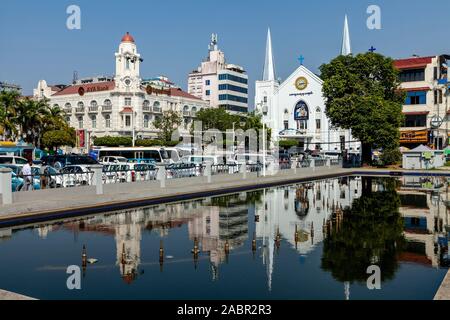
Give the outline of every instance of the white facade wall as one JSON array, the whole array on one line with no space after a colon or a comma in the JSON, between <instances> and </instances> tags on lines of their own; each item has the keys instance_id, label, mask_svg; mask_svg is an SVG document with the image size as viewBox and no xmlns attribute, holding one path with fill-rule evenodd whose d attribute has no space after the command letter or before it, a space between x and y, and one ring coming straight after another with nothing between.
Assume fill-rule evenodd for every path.
<instances>
[{"instance_id":1,"label":"white facade wall","mask_svg":"<svg viewBox=\"0 0 450 320\"><path fill-rule=\"evenodd\" d=\"M305 149L315 150L316 144L320 144L321 151L341 151L340 142L340 137L345 135L346 147L349 151L360 152L360 143L355 141L348 130L336 130L330 127L330 123L325 112L326 108L324 99L322 93L322 86L323 82L319 77L303 66L301 66L281 84L275 81L257 81L255 91L255 104L257 112L263 114L263 120L268 127L272 128L272 140L277 141L284 139L291 139L303 141ZM307 128L303 129L295 118L294 112L296 106L301 100L307 104L309 112L309 118L307 121ZM307 86L304 90L300 90L295 86L296 82L299 78L303 78L307 80ZM292 129L286 135L281 134L285 129L285 121L287 121L288 129ZM320 119L320 129L317 125L317 119Z\"/></svg>"}]
</instances>

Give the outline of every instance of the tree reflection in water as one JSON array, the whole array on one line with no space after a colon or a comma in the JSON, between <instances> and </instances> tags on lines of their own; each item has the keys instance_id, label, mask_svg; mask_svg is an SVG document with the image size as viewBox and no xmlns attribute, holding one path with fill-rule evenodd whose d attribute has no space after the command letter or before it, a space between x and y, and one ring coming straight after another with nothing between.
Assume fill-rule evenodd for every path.
<instances>
[{"instance_id":1,"label":"tree reflection in water","mask_svg":"<svg viewBox=\"0 0 450 320\"><path fill-rule=\"evenodd\" d=\"M393 278L398 267L398 262L397 258L405 244L403 233L403 220L399 212L400 198L396 191L397 183L396 179L374 179L370 177L362 177L363 189L362 196L354 201L351 208L344 209L342 215L333 213L332 227L328 229L328 234L324 242L322 261L322 269L330 272L335 279L342 282L366 282L370 275L366 273L368 266L377 265L381 268L381 280L385 281Z\"/></svg>"}]
</instances>

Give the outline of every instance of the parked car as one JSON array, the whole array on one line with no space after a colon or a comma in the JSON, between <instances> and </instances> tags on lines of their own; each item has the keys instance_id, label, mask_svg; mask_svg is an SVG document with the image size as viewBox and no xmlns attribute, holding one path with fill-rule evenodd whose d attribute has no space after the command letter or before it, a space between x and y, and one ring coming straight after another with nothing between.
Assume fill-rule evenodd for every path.
<instances>
[{"instance_id":1,"label":"parked car","mask_svg":"<svg viewBox=\"0 0 450 320\"><path fill-rule=\"evenodd\" d=\"M156 167L154 164L139 163L133 163L129 164L132 175L132 181L142 181L155 180L157 172Z\"/></svg>"},{"instance_id":2,"label":"parked car","mask_svg":"<svg viewBox=\"0 0 450 320\"><path fill-rule=\"evenodd\" d=\"M15 156L0 155L0 165L4 164L8 164L15 165L23 166L28 163L27 159L21 157Z\"/></svg>"},{"instance_id":3,"label":"parked car","mask_svg":"<svg viewBox=\"0 0 450 320\"><path fill-rule=\"evenodd\" d=\"M100 163L88 156L76 155L54 155L52 156L46 156L41 159L43 165L48 165L58 170L66 166L77 165L95 165Z\"/></svg>"},{"instance_id":4,"label":"parked car","mask_svg":"<svg viewBox=\"0 0 450 320\"><path fill-rule=\"evenodd\" d=\"M92 184L92 173L88 166L80 165L70 165L63 168L58 172L61 174L62 184L63 187L70 187L90 185Z\"/></svg>"},{"instance_id":5,"label":"parked car","mask_svg":"<svg viewBox=\"0 0 450 320\"><path fill-rule=\"evenodd\" d=\"M12 192L22 191L24 186L24 180L21 176L20 178L21 167L16 165L0 165L0 168L8 168L12 169L12 176L11 178L12 182L11 186ZM40 182L39 177L34 177L33 182L33 189L35 190L39 190L40 188Z\"/></svg>"}]
</instances>

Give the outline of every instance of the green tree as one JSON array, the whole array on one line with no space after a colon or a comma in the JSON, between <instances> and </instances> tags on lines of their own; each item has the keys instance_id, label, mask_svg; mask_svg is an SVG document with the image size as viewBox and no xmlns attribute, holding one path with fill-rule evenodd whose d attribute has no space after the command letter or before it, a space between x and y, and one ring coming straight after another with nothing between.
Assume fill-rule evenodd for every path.
<instances>
[{"instance_id":1,"label":"green tree","mask_svg":"<svg viewBox=\"0 0 450 320\"><path fill-rule=\"evenodd\" d=\"M46 148L55 150L59 147L64 146L75 146L76 138L75 129L70 128L67 130L58 130L46 131L43 135L42 139L42 143Z\"/></svg>"},{"instance_id":2,"label":"green tree","mask_svg":"<svg viewBox=\"0 0 450 320\"><path fill-rule=\"evenodd\" d=\"M354 201L350 209L345 209L342 222L338 228L334 228L324 241L324 244L321 267L332 274L335 279L342 282L366 282L368 276L366 272L368 267L375 264L381 268L381 277L383 281L393 278L398 267L397 257L403 250L405 243L403 232L403 220L399 211L400 203L400 198L396 191L396 179L380 179L374 180L369 177L363 177L363 195ZM376 192L371 191L373 183L377 184L382 191Z\"/></svg>"},{"instance_id":3,"label":"green tree","mask_svg":"<svg viewBox=\"0 0 450 320\"><path fill-rule=\"evenodd\" d=\"M16 140L18 132L17 124L16 111L17 107L20 102L20 94L18 90L6 91L5 90L0 92L0 125L2 128L3 134L6 139Z\"/></svg>"},{"instance_id":4,"label":"green tree","mask_svg":"<svg viewBox=\"0 0 450 320\"><path fill-rule=\"evenodd\" d=\"M182 118L179 112L172 110L167 110L169 111L164 111L163 115L155 120L154 125L156 129L159 129L158 138L165 142L172 142L172 135L175 130L180 126L182 122Z\"/></svg>"},{"instance_id":5,"label":"green tree","mask_svg":"<svg viewBox=\"0 0 450 320\"><path fill-rule=\"evenodd\" d=\"M399 89L400 84L397 71L394 67L392 59L375 53L368 53L355 56L340 56L332 60L329 64L325 64L320 67L321 76L324 80L323 93L326 103L326 113L334 126L352 130L352 135L362 143L362 159L364 163L371 163L371 150L380 148L387 149L394 149L398 147L400 134L399 129L404 120L402 113L402 106L404 102L405 96Z\"/></svg>"}]
</instances>

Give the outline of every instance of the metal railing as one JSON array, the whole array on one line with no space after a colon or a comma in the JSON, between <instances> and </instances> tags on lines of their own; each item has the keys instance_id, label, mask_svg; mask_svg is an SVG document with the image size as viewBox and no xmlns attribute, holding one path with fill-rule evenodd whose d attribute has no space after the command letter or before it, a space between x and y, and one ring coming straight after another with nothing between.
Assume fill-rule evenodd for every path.
<instances>
[{"instance_id":1,"label":"metal railing","mask_svg":"<svg viewBox=\"0 0 450 320\"><path fill-rule=\"evenodd\" d=\"M156 180L158 169L156 168L144 168L146 167L130 169L123 165L104 165L102 172L102 180L103 184L124 183L152 181Z\"/></svg>"},{"instance_id":2,"label":"metal railing","mask_svg":"<svg viewBox=\"0 0 450 320\"><path fill-rule=\"evenodd\" d=\"M103 105L102 108L102 112L112 112L112 105Z\"/></svg>"}]
</instances>

